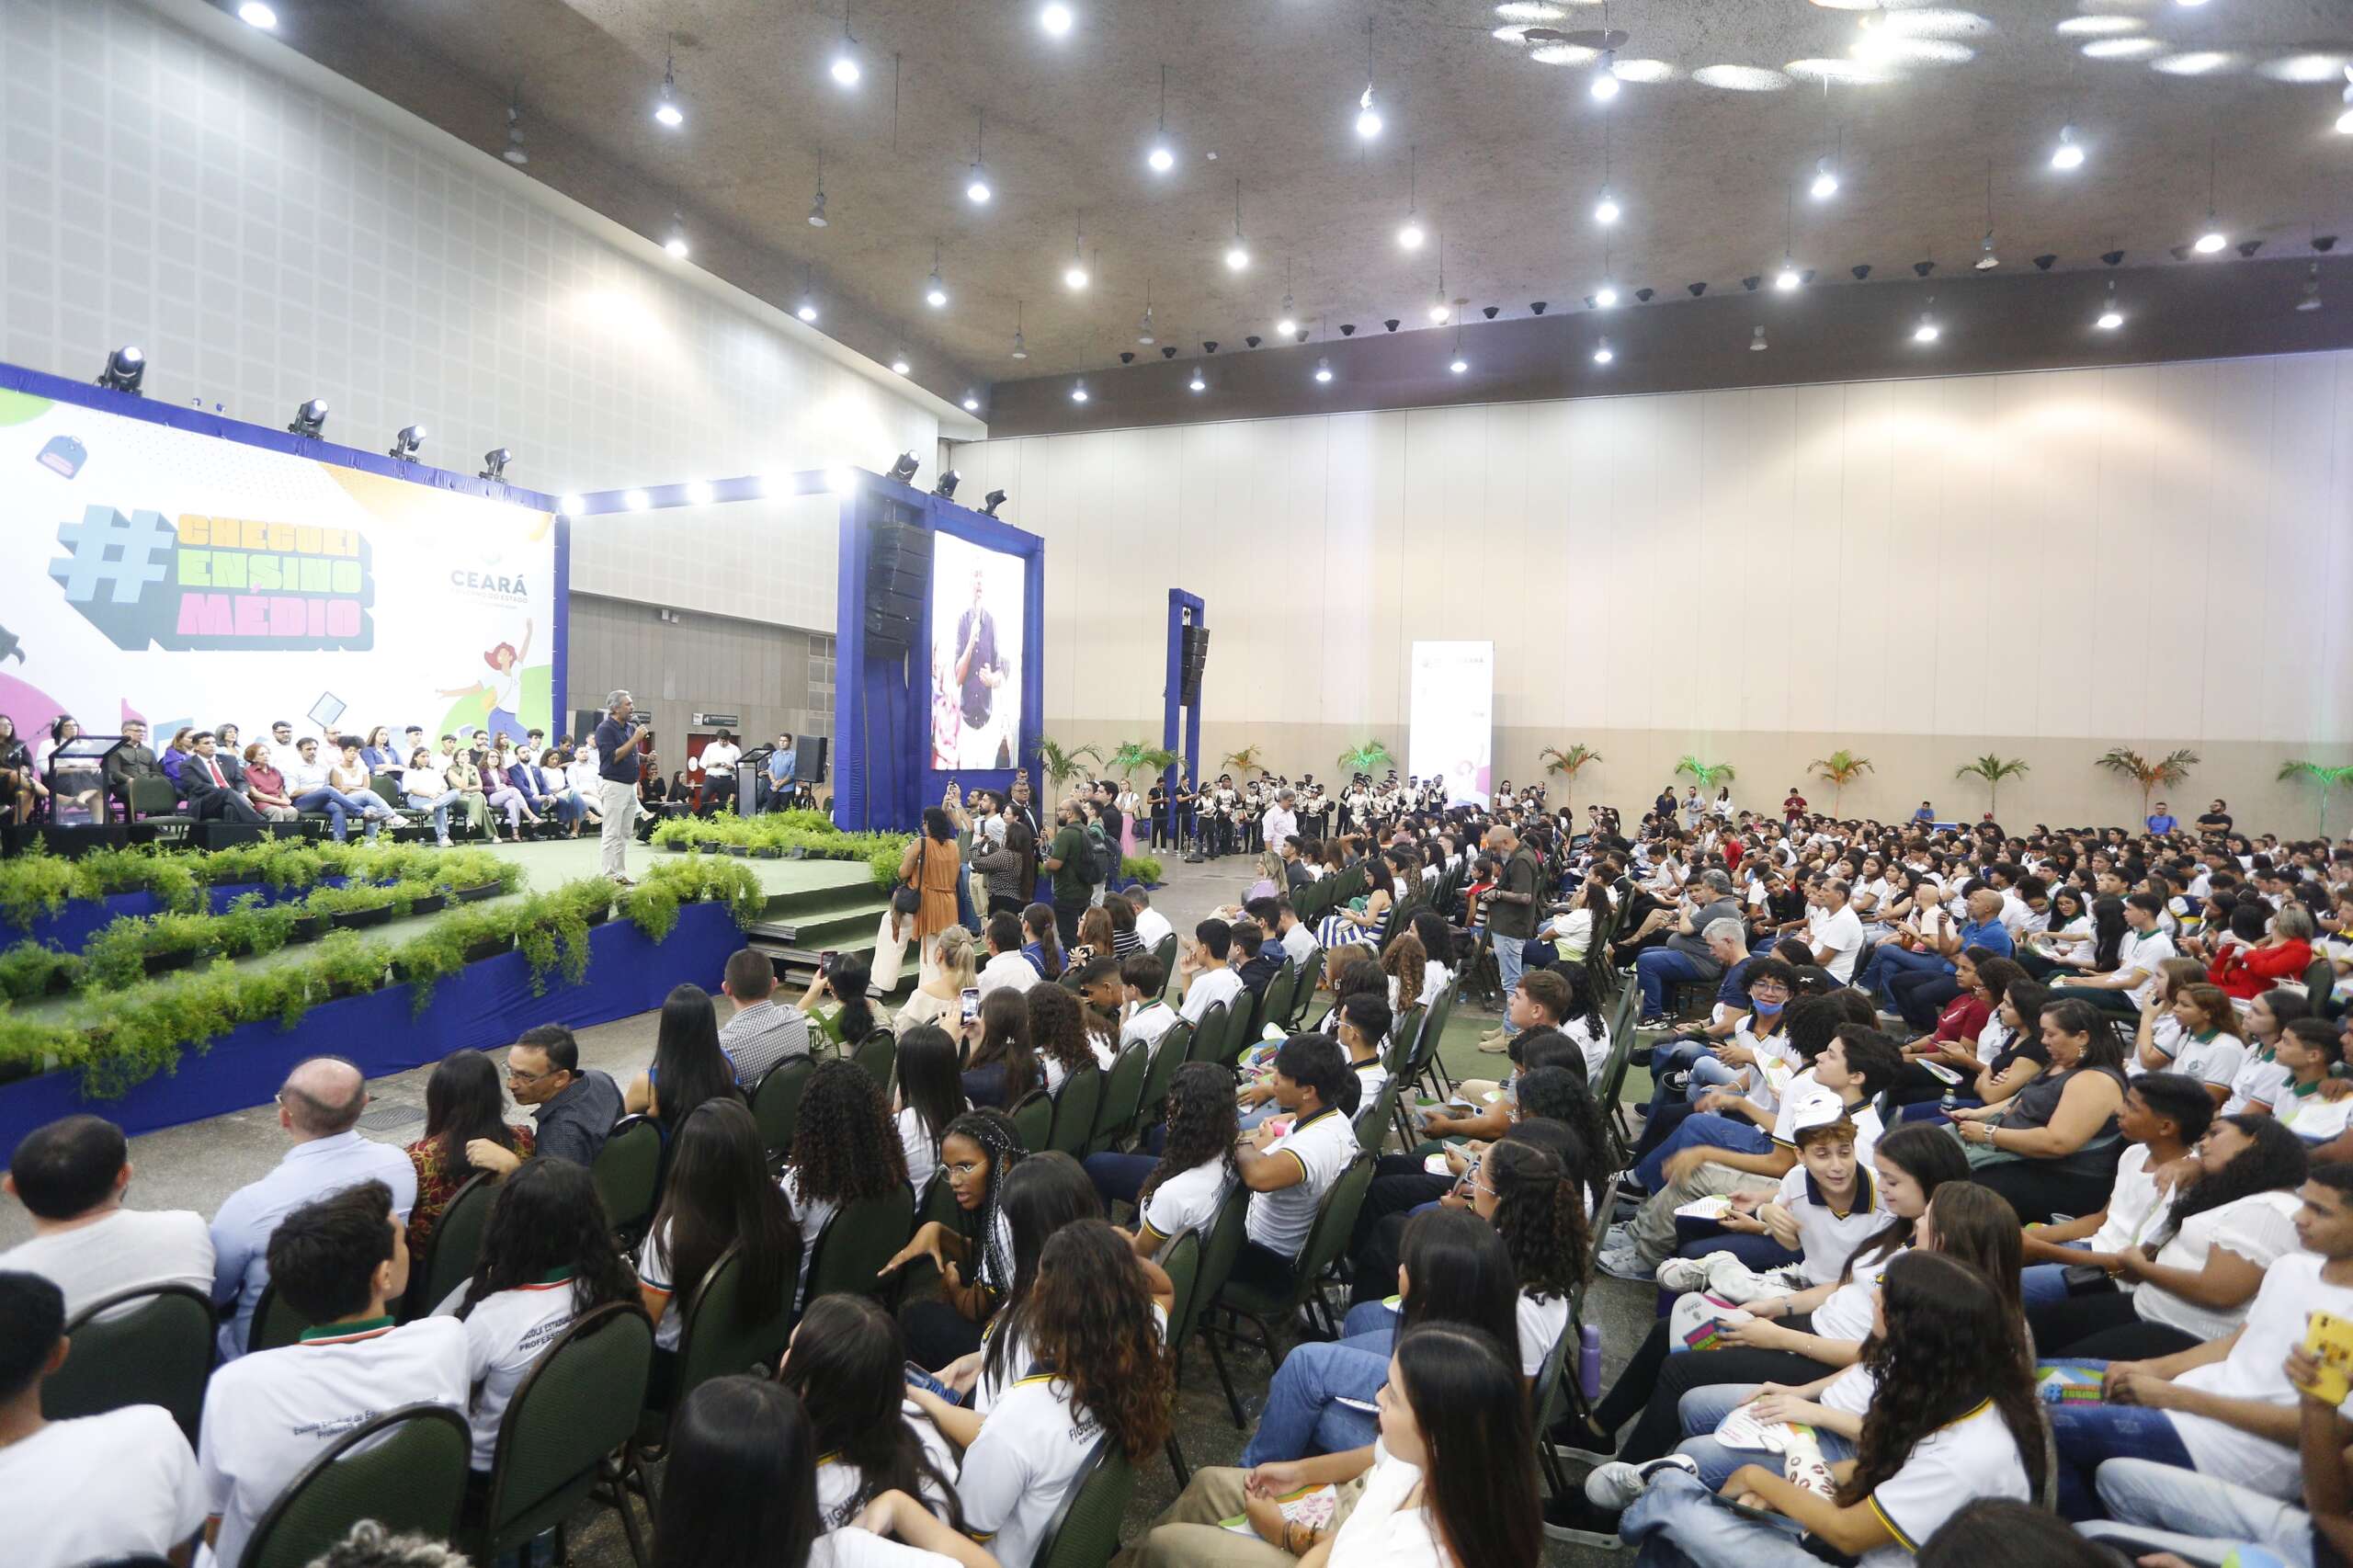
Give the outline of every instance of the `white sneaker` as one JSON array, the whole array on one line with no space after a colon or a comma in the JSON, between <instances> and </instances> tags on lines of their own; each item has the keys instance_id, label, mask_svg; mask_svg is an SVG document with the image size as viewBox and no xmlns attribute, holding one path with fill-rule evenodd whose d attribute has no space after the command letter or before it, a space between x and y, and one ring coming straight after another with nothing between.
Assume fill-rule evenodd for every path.
<instances>
[{"instance_id":1,"label":"white sneaker","mask_svg":"<svg viewBox=\"0 0 2353 1568\"><path fill-rule=\"evenodd\" d=\"M1710 1265L1713 1255L1709 1257L1694 1258L1678 1256L1667 1259L1659 1266L1655 1275L1656 1282L1662 1287L1680 1292L1701 1290L1707 1288L1710 1280Z\"/></svg>"},{"instance_id":2,"label":"white sneaker","mask_svg":"<svg viewBox=\"0 0 2353 1568\"><path fill-rule=\"evenodd\" d=\"M1709 1254L1705 1259L1707 1277L1704 1289L1737 1304L1745 1304L1768 1297L1786 1293L1789 1288L1771 1274L1760 1274L1751 1270L1731 1252Z\"/></svg>"},{"instance_id":3,"label":"white sneaker","mask_svg":"<svg viewBox=\"0 0 2353 1568\"><path fill-rule=\"evenodd\" d=\"M1699 1469L1696 1460L1677 1452L1640 1464L1615 1460L1592 1469L1585 1481L1586 1498L1598 1507L1621 1511L1642 1496L1654 1477L1668 1469L1678 1469L1696 1476Z\"/></svg>"},{"instance_id":4,"label":"white sneaker","mask_svg":"<svg viewBox=\"0 0 2353 1568\"><path fill-rule=\"evenodd\" d=\"M1655 1267L1643 1265L1638 1250L1630 1245L1622 1250L1604 1251L1597 1260L1596 1266L1599 1271L1613 1278L1648 1284L1655 1282Z\"/></svg>"}]
</instances>

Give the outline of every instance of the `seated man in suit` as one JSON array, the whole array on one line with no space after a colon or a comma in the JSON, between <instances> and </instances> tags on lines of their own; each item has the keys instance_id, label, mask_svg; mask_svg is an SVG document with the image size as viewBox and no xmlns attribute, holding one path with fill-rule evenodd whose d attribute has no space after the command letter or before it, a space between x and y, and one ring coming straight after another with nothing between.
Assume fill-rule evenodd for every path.
<instances>
[{"instance_id":1,"label":"seated man in suit","mask_svg":"<svg viewBox=\"0 0 2353 1568\"><path fill-rule=\"evenodd\" d=\"M127 818L130 812L129 790L133 780L149 778L166 778L154 753L146 745L147 727L141 720L127 720L122 724L123 743L104 759L102 769L106 792L120 805Z\"/></svg>"},{"instance_id":2,"label":"seated man in suit","mask_svg":"<svg viewBox=\"0 0 2353 1568\"><path fill-rule=\"evenodd\" d=\"M215 733L206 730L192 737L193 753L181 771L190 815L199 820L215 820L258 824L267 819L243 794L243 773L233 758L219 754Z\"/></svg>"}]
</instances>

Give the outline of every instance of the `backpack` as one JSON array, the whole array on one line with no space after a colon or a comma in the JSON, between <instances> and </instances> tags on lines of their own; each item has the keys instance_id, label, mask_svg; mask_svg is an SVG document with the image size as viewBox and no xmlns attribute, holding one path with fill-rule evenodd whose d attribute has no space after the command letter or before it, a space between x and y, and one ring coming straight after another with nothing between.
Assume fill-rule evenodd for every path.
<instances>
[{"instance_id":1,"label":"backpack","mask_svg":"<svg viewBox=\"0 0 2353 1568\"><path fill-rule=\"evenodd\" d=\"M1118 875L1120 864L1118 849L1108 840L1098 824L1089 824L1086 830L1092 850L1093 875L1091 881L1098 884L1107 884Z\"/></svg>"}]
</instances>

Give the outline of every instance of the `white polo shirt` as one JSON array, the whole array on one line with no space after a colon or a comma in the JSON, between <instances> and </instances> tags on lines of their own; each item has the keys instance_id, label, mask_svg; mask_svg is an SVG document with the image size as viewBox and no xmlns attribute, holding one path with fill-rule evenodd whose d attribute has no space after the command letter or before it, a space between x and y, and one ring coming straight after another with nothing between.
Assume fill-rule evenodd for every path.
<instances>
[{"instance_id":1,"label":"white polo shirt","mask_svg":"<svg viewBox=\"0 0 2353 1568\"><path fill-rule=\"evenodd\" d=\"M210 1229L215 1262L212 1294L216 1303L235 1300L235 1316L218 1332L218 1346L224 1361L244 1354L253 1312L268 1279L267 1246L279 1221L294 1209L370 1179L381 1180L391 1189L392 1213L405 1220L416 1198L415 1166L402 1149L370 1142L353 1130L294 1145L267 1175L230 1195L215 1213Z\"/></svg>"},{"instance_id":2,"label":"white polo shirt","mask_svg":"<svg viewBox=\"0 0 2353 1568\"><path fill-rule=\"evenodd\" d=\"M518 1385L541 1355L574 1321L577 1292L571 1269L537 1282L487 1295L462 1322L468 1346L468 1373L473 1391L469 1417L472 1432L472 1470L486 1472L491 1469L500 1424ZM471 1283L467 1281L436 1307L434 1316L453 1318Z\"/></svg>"},{"instance_id":3,"label":"white polo shirt","mask_svg":"<svg viewBox=\"0 0 2353 1568\"><path fill-rule=\"evenodd\" d=\"M221 1520L213 1561L235 1565L260 1517L300 1471L346 1434L387 1411L424 1402L465 1411L471 1388L469 1346L464 1328L451 1318L429 1317L395 1329L389 1319L312 1329L298 1345L247 1355L215 1370L208 1389L199 1434L199 1460L207 1511Z\"/></svg>"},{"instance_id":4,"label":"white polo shirt","mask_svg":"<svg viewBox=\"0 0 2353 1568\"><path fill-rule=\"evenodd\" d=\"M1802 1164L1785 1173L1775 1200L1792 1216L1798 1230L1804 1274L1811 1286L1836 1282L1856 1249L1885 1222L1887 1216L1880 1207L1867 1156L1858 1150L1857 1188L1849 1207L1843 1210L1831 1208Z\"/></svg>"},{"instance_id":5,"label":"white polo shirt","mask_svg":"<svg viewBox=\"0 0 2353 1568\"><path fill-rule=\"evenodd\" d=\"M963 1460L958 1489L968 1528L1002 1563L1030 1563L1042 1533L1103 1431L1091 1415L1071 1403L1068 1386L1049 1374L1020 1378L996 1403Z\"/></svg>"},{"instance_id":6,"label":"white polo shirt","mask_svg":"<svg viewBox=\"0 0 2353 1568\"><path fill-rule=\"evenodd\" d=\"M1569 1298L1556 1294L1540 1300L1523 1290L1516 1300L1516 1323L1521 1371L1525 1377L1536 1377L1564 1330L1569 1317Z\"/></svg>"},{"instance_id":7,"label":"white polo shirt","mask_svg":"<svg viewBox=\"0 0 2353 1568\"><path fill-rule=\"evenodd\" d=\"M683 1321L683 1303L676 1299L668 1251L669 1228L666 1223L648 1233L633 1262L642 1287L664 1293L665 1298L655 1328L655 1345L660 1348L674 1350L679 1346Z\"/></svg>"},{"instance_id":8,"label":"white polo shirt","mask_svg":"<svg viewBox=\"0 0 2353 1568\"><path fill-rule=\"evenodd\" d=\"M1811 940L1815 948L1830 949L1829 961L1824 966L1834 978L1842 983L1851 983L1856 957L1863 938L1860 920L1850 904L1843 904L1836 912L1828 915L1812 928Z\"/></svg>"},{"instance_id":9,"label":"white polo shirt","mask_svg":"<svg viewBox=\"0 0 2353 1568\"><path fill-rule=\"evenodd\" d=\"M2300 1396L2286 1379L2282 1366L2289 1349L2304 1342L2309 1313L2319 1310L2342 1318L2353 1315L2353 1289L2326 1283L2321 1278L2324 1258L2297 1249L2271 1262L2231 1353L2221 1360L2186 1371L2175 1381L2182 1386L2279 1405L2292 1405ZM2296 1501L2302 1489L2302 1471L2294 1448L2274 1443L2210 1417L2168 1410L2167 1415L2199 1473L2244 1485L2282 1501Z\"/></svg>"},{"instance_id":10,"label":"white polo shirt","mask_svg":"<svg viewBox=\"0 0 2353 1568\"><path fill-rule=\"evenodd\" d=\"M853 1524L859 1510L852 1505L864 1481L860 1466L830 1453L817 1459L815 1475L818 1509L828 1532ZM928 1417L911 1401L904 1401L900 1408L903 1421L915 1435L921 1447L943 1477L953 1479L958 1473L958 1464L953 1448ZM946 1517L947 1494L926 1480L920 1487L922 1502L936 1514ZM940 1561L926 1555L923 1561Z\"/></svg>"},{"instance_id":11,"label":"white polo shirt","mask_svg":"<svg viewBox=\"0 0 2353 1568\"><path fill-rule=\"evenodd\" d=\"M1288 1153L1298 1162L1306 1179L1289 1187L1253 1193L1246 1213L1246 1239L1285 1257L1295 1258L1311 1230L1320 1199L1359 1151L1352 1122L1337 1107L1329 1107L1299 1124L1267 1148L1266 1158L1278 1158Z\"/></svg>"},{"instance_id":12,"label":"white polo shirt","mask_svg":"<svg viewBox=\"0 0 2353 1568\"><path fill-rule=\"evenodd\" d=\"M1180 1013L1185 1020L1197 1025L1211 1006L1222 1001L1232 1008L1234 998L1242 994L1245 988L1239 974L1230 968L1204 970L1188 983L1182 995Z\"/></svg>"},{"instance_id":13,"label":"white polo shirt","mask_svg":"<svg viewBox=\"0 0 2353 1568\"><path fill-rule=\"evenodd\" d=\"M64 1294L64 1312L69 1320L97 1300L141 1286L183 1285L210 1296L214 1278L214 1252L204 1217L188 1210L135 1210L117 1209L106 1217L68 1230L36 1236L0 1254L0 1270L29 1272L52 1280Z\"/></svg>"},{"instance_id":14,"label":"white polo shirt","mask_svg":"<svg viewBox=\"0 0 2353 1568\"><path fill-rule=\"evenodd\" d=\"M1137 1008L1127 1018L1121 1027L1120 1040L1122 1047L1141 1041L1146 1043L1155 1056L1160 1043L1178 1017L1176 1011L1163 1001L1156 999Z\"/></svg>"},{"instance_id":15,"label":"white polo shirt","mask_svg":"<svg viewBox=\"0 0 2353 1568\"><path fill-rule=\"evenodd\" d=\"M2177 950L2172 941L2163 931L2154 928L2144 933L2137 933L2128 928L2119 946L2119 971L2139 970L2144 977L2141 983L2125 993L2136 1009L2146 1009L2154 993L2157 967L2164 960L2177 956Z\"/></svg>"},{"instance_id":16,"label":"white polo shirt","mask_svg":"<svg viewBox=\"0 0 2353 1568\"><path fill-rule=\"evenodd\" d=\"M1860 1557L1860 1568L1909 1568L1919 1548L1953 1514L1971 1501L1988 1497L2029 1502L2032 1493L2018 1442L1999 1412L1988 1401L1915 1444L1900 1469L1872 1491L1867 1502L1896 1540L1872 1549Z\"/></svg>"},{"instance_id":17,"label":"white polo shirt","mask_svg":"<svg viewBox=\"0 0 2353 1568\"><path fill-rule=\"evenodd\" d=\"M2170 1070L2191 1076L2207 1085L2229 1088L2234 1085L2246 1058L2245 1047L2236 1036L2218 1031L2205 1039L2188 1035L2182 1040Z\"/></svg>"},{"instance_id":18,"label":"white polo shirt","mask_svg":"<svg viewBox=\"0 0 2353 1568\"><path fill-rule=\"evenodd\" d=\"M994 956L981 970L974 984L983 997L998 988L1010 988L1017 994L1024 993L1040 981L1034 965L1017 949Z\"/></svg>"},{"instance_id":19,"label":"white polo shirt","mask_svg":"<svg viewBox=\"0 0 2353 1568\"><path fill-rule=\"evenodd\" d=\"M1163 1242L1189 1227L1199 1230L1204 1244L1233 1176L1227 1161L1222 1154L1197 1166L1173 1174L1154 1189L1140 1216L1143 1229Z\"/></svg>"},{"instance_id":20,"label":"white polo shirt","mask_svg":"<svg viewBox=\"0 0 2353 1568\"><path fill-rule=\"evenodd\" d=\"M1173 925L1155 909L1147 906L1137 910L1134 927L1136 936L1146 950L1155 949L1162 940L1173 934Z\"/></svg>"},{"instance_id":21,"label":"white polo shirt","mask_svg":"<svg viewBox=\"0 0 2353 1568\"><path fill-rule=\"evenodd\" d=\"M2230 1115L2244 1111L2252 1104L2262 1104L2277 1115L2292 1076L2288 1069L2279 1064L2271 1052L2258 1048L2247 1050L2231 1085L2231 1093L2218 1114Z\"/></svg>"},{"instance_id":22,"label":"white polo shirt","mask_svg":"<svg viewBox=\"0 0 2353 1568\"><path fill-rule=\"evenodd\" d=\"M2290 1086L2272 1107L2276 1118L2309 1145L2328 1142L2342 1135L2353 1118L2353 1096L2331 1101L2318 1095L2318 1084Z\"/></svg>"},{"instance_id":23,"label":"white polo shirt","mask_svg":"<svg viewBox=\"0 0 2353 1568\"><path fill-rule=\"evenodd\" d=\"M10 1498L7 1560L15 1568L70 1568L97 1560L146 1552L162 1558L193 1536L205 1521L206 1507L195 1457L171 1415L157 1405L133 1405L83 1418L50 1422L33 1436L0 1449L0 1498Z\"/></svg>"},{"instance_id":24,"label":"white polo shirt","mask_svg":"<svg viewBox=\"0 0 2353 1568\"><path fill-rule=\"evenodd\" d=\"M1310 958L1318 948L1314 933L1304 922L1295 922L1290 929L1281 937L1281 946L1296 964L1303 970Z\"/></svg>"}]
</instances>

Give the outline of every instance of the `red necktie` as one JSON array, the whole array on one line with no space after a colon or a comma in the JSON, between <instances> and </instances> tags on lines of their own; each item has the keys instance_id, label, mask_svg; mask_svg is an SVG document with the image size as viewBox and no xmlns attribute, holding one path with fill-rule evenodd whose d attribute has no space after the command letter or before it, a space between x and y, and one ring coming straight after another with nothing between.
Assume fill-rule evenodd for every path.
<instances>
[{"instance_id":1,"label":"red necktie","mask_svg":"<svg viewBox=\"0 0 2353 1568\"><path fill-rule=\"evenodd\" d=\"M216 761L208 758L207 763L212 781L217 788L225 788L225 781Z\"/></svg>"}]
</instances>

